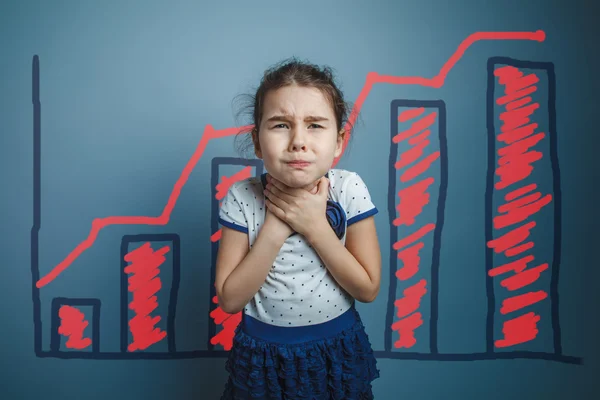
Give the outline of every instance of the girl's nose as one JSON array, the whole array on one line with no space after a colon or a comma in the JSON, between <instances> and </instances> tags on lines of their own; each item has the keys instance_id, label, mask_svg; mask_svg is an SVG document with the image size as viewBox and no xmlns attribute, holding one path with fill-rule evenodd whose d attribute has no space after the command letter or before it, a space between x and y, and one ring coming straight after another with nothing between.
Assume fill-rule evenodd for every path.
<instances>
[{"instance_id":1,"label":"girl's nose","mask_svg":"<svg viewBox=\"0 0 600 400\"><path fill-rule=\"evenodd\" d=\"M306 147L304 135L297 127L292 133L292 136L290 142L290 151L293 151L306 150Z\"/></svg>"}]
</instances>

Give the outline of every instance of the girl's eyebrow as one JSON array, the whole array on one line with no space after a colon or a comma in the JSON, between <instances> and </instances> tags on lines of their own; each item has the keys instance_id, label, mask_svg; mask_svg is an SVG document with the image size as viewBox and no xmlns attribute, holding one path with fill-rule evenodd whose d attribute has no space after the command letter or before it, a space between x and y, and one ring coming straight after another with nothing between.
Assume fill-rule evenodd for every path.
<instances>
[{"instance_id":1,"label":"girl's eyebrow","mask_svg":"<svg viewBox=\"0 0 600 400\"><path fill-rule=\"evenodd\" d=\"M293 117L289 115L275 115L266 120L268 121L266 122L273 121L290 121L294 118ZM308 116L303 120L306 122L329 121L328 118L320 116Z\"/></svg>"}]
</instances>

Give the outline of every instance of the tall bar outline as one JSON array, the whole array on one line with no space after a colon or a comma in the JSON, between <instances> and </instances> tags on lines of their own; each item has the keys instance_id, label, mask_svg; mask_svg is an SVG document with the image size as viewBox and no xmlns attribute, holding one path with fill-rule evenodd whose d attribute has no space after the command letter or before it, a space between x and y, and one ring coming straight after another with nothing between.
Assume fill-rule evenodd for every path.
<instances>
[{"instance_id":1,"label":"tall bar outline","mask_svg":"<svg viewBox=\"0 0 600 400\"><path fill-rule=\"evenodd\" d=\"M554 205L553 214L555 226L554 232L553 255L550 290L551 313L554 353L558 356L562 356L562 339L559 316L558 291L558 283L560 264L562 239L561 235L562 227L561 213L562 195L560 181L560 169L558 161L556 122L556 78L553 63L520 60L508 57L490 57L487 64L487 92L486 111L488 142L488 165L485 200L485 235L486 243L493 239L493 229L492 225L494 173L496 168L496 138L494 113L496 80L494 73L497 65L507 65L522 69L531 69L545 71L547 75L548 91L548 128L551 168L553 175L553 201ZM486 352L494 353L494 322L496 302L493 284L493 278L487 274L493 267L493 250L486 246L486 288L488 299L488 305L486 327Z\"/></svg>"},{"instance_id":2,"label":"tall bar outline","mask_svg":"<svg viewBox=\"0 0 600 400\"><path fill-rule=\"evenodd\" d=\"M168 353L176 353L175 321L177 305L177 301L180 279L180 239L178 234L162 233L164 234L150 234L124 235L121 242L120 257L120 294L121 324L120 328L121 332L120 349L121 353L127 353L128 339L129 330L128 325L128 277L124 270L128 265L124 258L129 253L128 246L133 243L148 242L166 242L170 241L172 244L172 265L173 263L172 279L167 316L167 333Z\"/></svg>"},{"instance_id":3,"label":"tall bar outline","mask_svg":"<svg viewBox=\"0 0 600 400\"><path fill-rule=\"evenodd\" d=\"M396 216L396 201L397 183L395 163L398 155L398 145L391 140L398 134L398 108L402 107L411 108L437 108L438 112L437 116L440 158L440 177L436 224L433 235L430 295L431 301L429 342L431 354L438 354L437 332L439 279L439 264L441 241L441 236L444 220L444 214L448 176L448 161L446 131L446 111L445 102L441 100L424 100L396 99L391 102L390 109L391 145L388 166L388 211L390 218L390 276L390 287L389 291L384 342L385 353L394 353L392 347L392 331L391 327L394 321L394 304L397 288L397 279L395 275L396 270L391 267L397 265L397 253L392 249L392 245L398 240L398 230L392 223Z\"/></svg>"},{"instance_id":4,"label":"tall bar outline","mask_svg":"<svg viewBox=\"0 0 600 400\"><path fill-rule=\"evenodd\" d=\"M218 219L220 206L219 205L220 201L216 198L217 192L216 188L219 183L219 167L223 165L247 167L250 166L255 168L255 177L260 177L263 172L264 165L261 159L247 159L231 157L214 157L211 162L211 188L210 192L211 196L211 235L220 230ZM212 311L213 305L212 300L216 295L216 289L214 285L216 274L216 263L219 241L211 242L210 288L209 305L209 310ZM207 345L209 350L215 350L215 346L209 340L217 334L216 327L211 317L209 312L207 316L208 326L208 332Z\"/></svg>"}]
</instances>

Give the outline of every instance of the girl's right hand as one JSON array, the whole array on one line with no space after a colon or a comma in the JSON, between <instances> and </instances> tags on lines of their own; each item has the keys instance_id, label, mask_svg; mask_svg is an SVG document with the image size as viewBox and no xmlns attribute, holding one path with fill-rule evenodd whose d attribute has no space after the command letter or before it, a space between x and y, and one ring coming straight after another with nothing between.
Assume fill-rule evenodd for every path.
<instances>
[{"instance_id":1,"label":"girl's right hand","mask_svg":"<svg viewBox=\"0 0 600 400\"><path fill-rule=\"evenodd\" d=\"M283 242L291 235L294 231L289 225L274 214L268 209L265 204L266 212L265 221L262 229L266 228L270 235L274 235L277 239ZM305 189L314 195L318 189L316 181L315 183ZM267 173L267 180L270 181L270 177Z\"/></svg>"},{"instance_id":2,"label":"girl's right hand","mask_svg":"<svg viewBox=\"0 0 600 400\"><path fill-rule=\"evenodd\" d=\"M273 236L279 241L284 242L294 231L289 225L274 214L267 208L266 210L265 221L262 229L268 231L269 236Z\"/></svg>"}]
</instances>

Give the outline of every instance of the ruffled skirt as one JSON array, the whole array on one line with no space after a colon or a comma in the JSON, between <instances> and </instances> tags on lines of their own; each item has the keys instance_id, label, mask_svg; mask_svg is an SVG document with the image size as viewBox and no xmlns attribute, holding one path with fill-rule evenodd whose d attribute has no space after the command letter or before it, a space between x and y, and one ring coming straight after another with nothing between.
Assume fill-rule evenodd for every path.
<instances>
[{"instance_id":1,"label":"ruffled skirt","mask_svg":"<svg viewBox=\"0 0 600 400\"><path fill-rule=\"evenodd\" d=\"M372 348L359 315L353 305L348 311L333 320L318 325L301 327L272 327L246 315L236 329L232 347L225 365L229 375L221 400L262 399L285 399L354 400L373 399L371 382L380 376ZM301 337L310 339L302 342Z\"/></svg>"}]
</instances>

